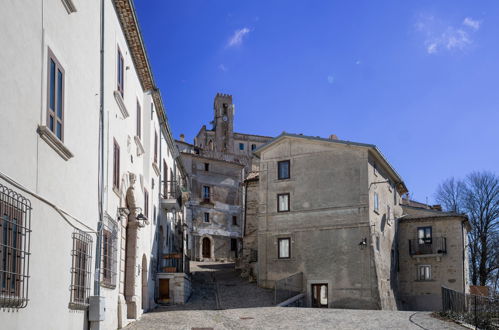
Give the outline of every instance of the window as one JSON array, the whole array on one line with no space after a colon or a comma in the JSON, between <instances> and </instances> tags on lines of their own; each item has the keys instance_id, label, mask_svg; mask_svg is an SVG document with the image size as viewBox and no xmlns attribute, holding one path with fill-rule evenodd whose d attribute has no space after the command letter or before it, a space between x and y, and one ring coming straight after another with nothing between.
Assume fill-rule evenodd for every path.
<instances>
[{"instance_id":1,"label":"window","mask_svg":"<svg viewBox=\"0 0 499 330\"><path fill-rule=\"evenodd\" d=\"M251 149L252 151L256 149L256 144L252 144L251 147Z\"/></svg>"},{"instance_id":2,"label":"window","mask_svg":"<svg viewBox=\"0 0 499 330\"><path fill-rule=\"evenodd\" d=\"M149 195L147 189L144 189L144 214L146 218L149 218Z\"/></svg>"},{"instance_id":3,"label":"window","mask_svg":"<svg viewBox=\"0 0 499 330\"><path fill-rule=\"evenodd\" d=\"M155 130L154 148L154 163L156 163L157 165L158 155L158 134Z\"/></svg>"},{"instance_id":4,"label":"window","mask_svg":"<svg viewBox=\"0 0 499 330\"><path fill-rule=\"evenodd\" d=\"M237 249L237 239L232 238L231 241L231 251L236 251Z\"/></svg>"},{"instance_id":5,"label":"window","mask_svg":"<svg viewBox=\"0 0 499 330\"><path fill-rule=\"evenodd\" d=\"M428 226L429 227L419 227L418 230L418 243L421 244L431 244L432 242L432 227Z\"/></svg>"},{"instance_id":6,"label":"window","mask_svg":"<svg viewBox=\"0 0 499 330\"><path fill-rule=\"evenodd\" d=\"M168 167L165 160L163 160L163 197L166 198L168 191L168 187L167 183L168 179Z\"/></svg>"},{"instance_id":7,"label":"window","mask_svg":"<svg viewBox=\"0 0 499 330\"><path fill-rule=\"evenodd\" d=\"M288 193L284 193L286 194L278 194L277 197L278 204L277 207L277 211L280 212L285 212L289 211L290 207L290 194Z\"/></svg>"},{"instance_id":8,"label":"window","mask_svg":"<svg viewBox=\"0 0 499 330\"><path fill-rule=\"evenodd\" d=\"M376 162L373 162L373 171L374 175L376 175L377 177L378 173L377 166Z\"/></svg>"},{"instance_id":9,"label":"window","mask_svg":"<svg viewBox=\"0 0 499 330\"><path fill-rule=\"evenodd\" d=\"M0 186L0 307L5 308L23 308L27 306L28 300L29 258L30 236L31 210L30 201L13 191L1 185Z\"/></svg>"},{"instance_id":10,"label":"window","mask_svg":"<svg viewBox=\"0 0 499 330\"><path fill-rule=\"evenodd\" d=\"M209 223L210 221L210 217L208 212L205 212L204 215L204 221L205 223Z\"/></svg>"},{"instance_id":11,"label":"window","mask_svg":"<svg viewBox=\"0 0 499 330\"><path fill-rule=\"evenodd\" d=\"M117 283L117 251L118 229L117 223L113 220L107 217L105 218L104 227L102 233L102 250L101 273L101 284L106 287L111 288L115 288Z\"/></svg>"},{"instance_id":12,"label":"window","mask_svg":"<svg viewBox=\"0 0 499 330\"><path fill-rule=\"evenodd\" d=\"M65 75L64 70L49 48L48 53L49 62L48 67L48 93L47 116L47 125L49 129L59 140L63 141L64 117L64 85Z\"/></svg>"},{"instance_id":13,"label":"window","mask_svg":"<svg viewBox=\"0 0 499 330\"><path fill-rule=\"evenodd\" d=\"M386 216L388 222L391 218L391 209L390 205L387 205L387 211Z\"/></svg>"},{"instance_id":14,"label":"window","mask_svg":"<svg viewBox=\"0 0 499 330\"><path fill-rule=\"evenodd\" d=\"M243 143L239 143L239 150L244 150L244 144Z\"/></svg>"},{"instance_id":15,"label":"window","mask_svg":"<svg viewBox=\"0 0 499 330\"><path fill-rule=\"evenodd\" d=\"M377 211L379 210L379 202L378 193L376 192L374 192L374 210Z\"/></svg>"},{"instance_id":16,"label":"window","mask_svg":"<svg viewBox=\"0 0 499 330\"><path fill-rule=\"evenodd\" d=\"M209 171L209 163L204 163L204 169L205 171Z\"/></svg>"},{"instance_id":17,"label":"window","mask_svg":"<svg viewBox=\"0 0 499 330\"><path fill-rule=\"evenodd\" d=\"M114 140L113 157L113 188L119 190L120 184L120 148L116 140Z\"/></svg>"},{"instance_id":18,"label":"window","mask_svg":"<svg viewBox=\"0 0 499 330\"><path fill-rule=\"evenodd\" d=\"M204 201L207 202L211 201L210 200L210 187L208 186L203 186L203 196L202 196Z\"/></svg>"},{"instance_id":19,"label":"window","mask_svg":"<svg viewBox=\"0 0 499 330\"><path fill-rule=\"evenodd\" d=\"M418 274L417 279L421 281L427 281L432 279L431 276L431 265L418 265Z\"/></svg>"},{"instance_id":20,"label":"window","mask_svg":"<svg viewBox=\"0 0 499 330\"><path fill-rule=\"evenodd\" d=\"M88 307L88 303L87 299L90 293L91 256L91 249L92 239L90 235L81 231L75 231L72 236L73 238L73 245L71 253L72 257L71 277L69 309L85 309Z\"/></svg>"},{"instance_id":21,"label":"window","mask_svg":"<svg viewBox=\"0 0 499 330\"><path fill-rule=\"evenodd\" d=\"M124 95L124 60L121 52L119 48L118 47L117 62L117 89L119 93L120 93L123 98Z\"/></svg>"},{"instance_id":22,"label":"window","mask_svg":"<svg viewBox=\"0 0 499 330\"><path fill-rule=\"evenodd\" d=\"M238 225L237 220L237 216L232 216L232 225Z\"/></svg>"},{"instance_id":23,"label":"window","mask_svg":"<svg viewBox=\"0 0 499 330\"><path fill-rule=\"evenodd\" d=\"M136 123L136 134L140 139L141 137L141 107L139 102L137 99L136 111L137 119L136 117L137 122Z\"/></svg>"},{"instance_id":24,"label":"window","mask_svg":"<svg viewBox=\"0 0 499 330\"><path fill-rule=\"evenodd\" d=\"M284 160L286 161L279 161L278 164L278 179L280 180L285 179L289 179L290 177L290 161L288 160Z\"/></svg>"},{"instance_id":25,"label":"window","mask_svg":"<svg viewBox=\"0 0 499 330\"><path fill-rule=\"evenodd\" d=\"M279 238L278 241L278 258L281 259L289 259L290 257L290 238Z\"/></svg>"},{"instance_id":26,"label":"window","mask_svg":"<svg viewBox=\"0 0 499 330\"><path fill-rule=\"evenodd\" d=\"M155 205L153 207L153 224L156 224L157 222L157 209Z\"/></svg>"},{"instance_id":27,"label":"window","mask_svg":"<svg viewBox=\"0 0 499 330\"><path fill-rule=\"evenodd\" d=\"M380 240L379 236L376 236L376 247L377 251L380 251Z\"/></svg>"}]
</instances>

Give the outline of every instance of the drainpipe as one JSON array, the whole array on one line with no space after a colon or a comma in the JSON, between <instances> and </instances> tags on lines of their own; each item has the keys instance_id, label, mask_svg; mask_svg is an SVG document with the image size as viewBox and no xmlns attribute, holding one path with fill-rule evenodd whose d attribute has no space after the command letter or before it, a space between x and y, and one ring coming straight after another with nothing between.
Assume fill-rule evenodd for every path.
<instances>
[{"instance_id":1,"label":"drainpipe","mask_svg":"<svg viewBox=\"0 0 499 330\"><path fill-rule=\"evenodd\" d=\"M90 323L90 329L100 329L100 322L105 319L104 299L100 295L100 267L102 240L103 217L104 207L103 205L104 201L104 50L105 4L105 0L101 0L100 7L100 74L100 95L99 118L99 135L98 158L98 200L99 220L97 228L96 250L95 257L94 292L94 296L89 298L90 310L88 319Z\"/></svg>"}]
</instances>

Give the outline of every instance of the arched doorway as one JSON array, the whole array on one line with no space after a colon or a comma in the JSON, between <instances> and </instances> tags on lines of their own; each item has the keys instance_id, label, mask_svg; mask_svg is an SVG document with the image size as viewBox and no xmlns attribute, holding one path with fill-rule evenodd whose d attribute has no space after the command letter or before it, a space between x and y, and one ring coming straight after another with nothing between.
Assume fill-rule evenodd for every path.
<instances>
[{"instance_id":1,"label":"arched doorway","mask_svg":"<svg viewBox=\"0 0 499 330\"><path fill-rule=\"evenodd\" d=\"M142 273L142 308L144 311L148 309L148 282L147 275L148 277L147 264L147 259L144 253L142 260L142 267L141 271Z\"/></svg>"},{"instance_id":2,"label":"arched doorway","mask_svg":"<svg viewBox=\"0 0 499 330\"><path fill-rule=\"evenodd\" d=\"M211 258L211 242L209 238L208 237L204 237L202 241L202 257L205 258Z\"/></svg>"}]
</instances>

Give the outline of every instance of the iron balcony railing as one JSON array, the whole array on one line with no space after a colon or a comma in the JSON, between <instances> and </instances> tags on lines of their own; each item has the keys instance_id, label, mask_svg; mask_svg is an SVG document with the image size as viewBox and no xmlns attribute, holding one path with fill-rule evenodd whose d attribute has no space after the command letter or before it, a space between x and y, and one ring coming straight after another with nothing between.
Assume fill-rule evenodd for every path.
<instances>
[{"instance_id":1,"label":"iron balcony railing","mask_svg":"<svg viewBox=\"0 0 499 330\"><path fill-rule=\"evenodd\" d=\"M181 204L181 200L182 194L181 189L179 185L176 180L170 180L166 181L162 181L162 198L165 199L176 199L178 202L180 206Z\"/></svg>"},{"instance_id":2,"label":"iron balcony railing","mask_svg":"<svg viewBox=\"0 0 499 330\"><path fill-rule=\"evenodd\" d=\"M411 256L418 255L447 254L446 245L446 237L434 237L432 238L427 238L409 239L409 252Z\"/></svg>"},{"instance_id":3,"label":"iron balcony railing","mask_svg":"<svg viewBox=\"0 0 499 330\"><path fill-rule=\"evenodd\" d=\"M160 260L158 267L159 267L159 272L168 273L189 273L189 264L190 260L187 256L183 256L182 253L170 253L168 254L164 254Z\"/></svg>"}]
</instances>

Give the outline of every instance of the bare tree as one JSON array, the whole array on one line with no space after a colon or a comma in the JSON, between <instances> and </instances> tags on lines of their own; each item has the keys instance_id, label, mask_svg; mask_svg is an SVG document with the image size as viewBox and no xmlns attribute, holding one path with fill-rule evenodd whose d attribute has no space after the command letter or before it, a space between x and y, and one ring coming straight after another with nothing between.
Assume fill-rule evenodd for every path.
<instances>
[{"instance_id":1,"label":"bare tree","mask_svg":"<svg viewBox=\"0 0 499 330\"><path fill-rule=\"evenodd\" d=\"M444 181L437 189L436 200L443 205L444 210L459 213L466 213L469 219L472 228L468 235L469 241L471 283L475 285L482 285L493 284L496 280L499 269L498 261L499 259L498 237L499 227L499 177L491 172L473 172L467 176L464 181L457 181L453 178Z\"/></svg>"}]
</instances>

